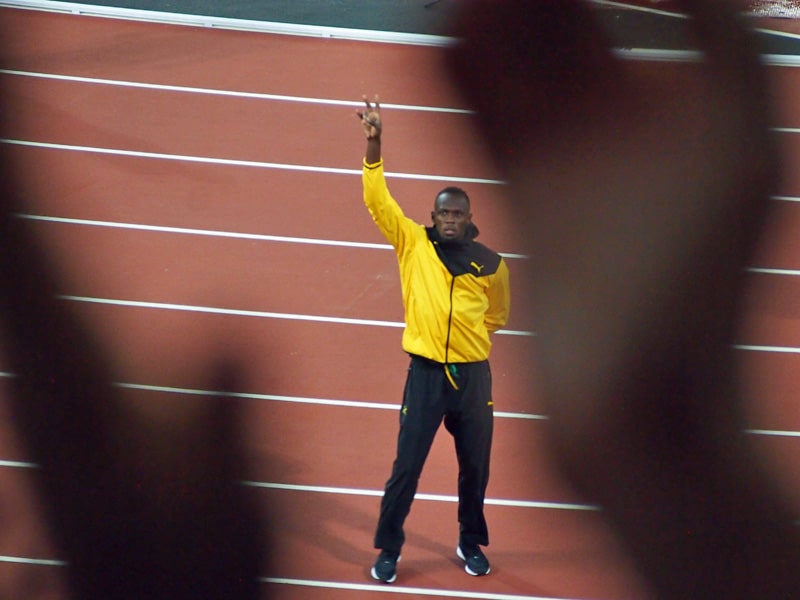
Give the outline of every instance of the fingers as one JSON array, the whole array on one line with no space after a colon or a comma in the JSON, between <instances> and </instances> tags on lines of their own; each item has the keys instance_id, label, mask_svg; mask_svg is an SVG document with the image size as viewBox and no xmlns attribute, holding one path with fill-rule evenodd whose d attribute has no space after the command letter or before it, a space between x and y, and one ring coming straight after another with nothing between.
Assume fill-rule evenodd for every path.
<instances>
[{"instance_id":1,"label":"fingers","mask_svg":"<svg viewBox=\"0 0 800 600\"><path fill-rule=\"evenodd\" d=\"M355 115L364 122L372 126L378 126L380 122L380 117L378 113L374 110L370 111L364 111L356 110Z\"/></svg>"},{"instance_id":2,"label":"fingers","mask_svg":"<svg viewBox=\"0 0 800 600\"><path fill-rule=\"evenodd\" d=\"M371 104L366 95L362 95L362 98L365 105L365 110L356 110L356 115L363 119L367 114L374 112L380 112L380 105L378 95L376 94L372 103Z\"/></svg>"},{"instance_id":3,"label":"fingers","mask_svg":"<svg viewBox=\"0 0 800 600\"><path fill-rule=\"evenodd\" d=\"M362 124L370 128L379 129L381 126L379 115L374 113L369 114L365 111L356 111L356 115L362 122Z\"/></svg>"},{"instance_id":4,"label":"fingers","mask_svg":"<svg viewBox=\"0 0 800 600\"><path fill-rule=\"evenodd\" d=\"M381 127L380 106L379 97L376 93L371 103L365 94L362 96L365 106L364 110L356 110L356 115L361 121L364 127L368 137L376 137L380 132Z\"/></svg>"},{"instance_id":5,"label":"fingers","mask_svg":"<svg viewBox=\"0 0 800 600\"><path fill-rule=\"evenodd\" d=\"M378 93L374 95L373 103L371 105L365 94L362 97L366 107L366 112L380 112L380 105Z\"/></svg>"}]
</instances>

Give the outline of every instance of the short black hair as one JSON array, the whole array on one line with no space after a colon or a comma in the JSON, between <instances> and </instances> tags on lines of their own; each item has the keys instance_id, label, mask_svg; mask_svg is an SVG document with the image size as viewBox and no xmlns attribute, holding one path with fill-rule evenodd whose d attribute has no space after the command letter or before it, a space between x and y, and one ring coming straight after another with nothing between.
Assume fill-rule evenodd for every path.
<instances>
[{"instance_id":1,"label":"short black hair","mask_svg":"<svg viewBox=\"0 0 800 600\"><path fill-rule=\"evenodd\" d=\"M472 208L471 207L470 199L466 191L459 187L453 186L448 186L439 191L435 198L435 202L441 195L446 194L459 195L463 197L466 201L468 208Z\"/></svg>"}]
</instances>

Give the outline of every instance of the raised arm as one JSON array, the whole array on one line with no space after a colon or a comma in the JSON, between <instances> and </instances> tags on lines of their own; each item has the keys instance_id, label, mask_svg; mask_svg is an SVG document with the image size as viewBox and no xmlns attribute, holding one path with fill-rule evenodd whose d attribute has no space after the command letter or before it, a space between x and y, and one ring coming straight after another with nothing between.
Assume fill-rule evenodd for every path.
<instances>
[{"instance_id":1,"label":"raised arm","mask_svg":"<svg viewBox=\"0 0 800 600\"><path fill-rule=\"evenodd\" d=\"M377 94L372 103L364 96L365 110L356 112L360 119L367 141L365 156L365 160L367 164L374 164L380 161L381 157L381 141L382 125L380 111L380 106Z\"/></svg>"}]
</instances>

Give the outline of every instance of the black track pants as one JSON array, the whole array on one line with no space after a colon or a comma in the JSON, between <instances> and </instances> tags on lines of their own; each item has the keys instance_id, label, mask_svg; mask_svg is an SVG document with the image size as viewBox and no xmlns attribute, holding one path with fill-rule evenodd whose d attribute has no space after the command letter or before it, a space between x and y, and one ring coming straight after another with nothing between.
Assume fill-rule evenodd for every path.
<instances>
[{"instance_id":1,"label":"black track pants","mask_svg":"<svg viewBox=\"0 0 800 600\"><path fill-rule=\"evenodd\" d=\"M412 355L404 392L396 454L391 475L385 486L374 543L376 548L399 552L405 540L403 525L410 509L422 470L436 433L443 420L446 428L454 438L459 467L458 482L459 505L458 510L459 532L464 544L488 545L488 532L483 509L486 487L488 482L493 425L493 410L491 394L491 375L488 361L456 364L454 378L458 391L448 380L443 365Z\"/></svg>"}]
</instances>

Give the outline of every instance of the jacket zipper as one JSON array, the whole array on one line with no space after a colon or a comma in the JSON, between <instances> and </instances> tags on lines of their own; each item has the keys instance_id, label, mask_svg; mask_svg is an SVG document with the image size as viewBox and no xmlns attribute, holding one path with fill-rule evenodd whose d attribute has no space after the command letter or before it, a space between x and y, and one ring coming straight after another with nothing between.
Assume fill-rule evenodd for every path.
<instances>
[{"instance_id":1,"label":"jacket zipper","mask_svg":"<svg viewBox=\"0 0 800 600\"><path fill-rule=\"evenodd\" d=\"M453 306L454 308L453 296L456 276L453 275L451 281L449 299L450 304L449 307L448 323L445 350L445 362L444 367L447 379L453 387L454 389L459 390L458 386L453 377L455 369L453 365L453 371L451 371L449 361L449 346L451 334L453 315Z\"/></svg>"}]
</instances>

